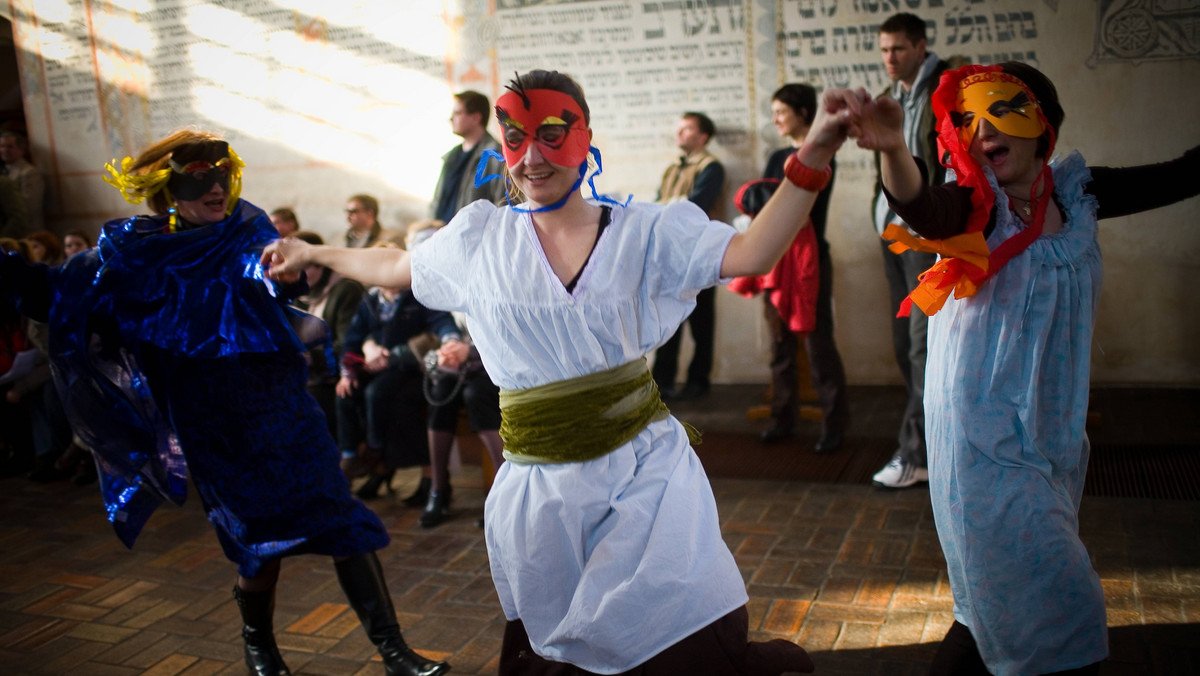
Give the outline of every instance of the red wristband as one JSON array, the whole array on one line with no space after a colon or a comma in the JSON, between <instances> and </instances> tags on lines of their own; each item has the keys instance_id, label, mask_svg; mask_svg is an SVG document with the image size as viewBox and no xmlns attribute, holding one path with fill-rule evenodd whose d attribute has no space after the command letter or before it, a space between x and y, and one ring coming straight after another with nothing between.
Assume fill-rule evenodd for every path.
<instances>
[{"instance_id":1,"label":"red wristband","mask_svg":"<svg viewBox=\"0 0 1200 676\"><path fill-rule=\"evenodd\" d=\"M804 164L798 157L798 152L794 152L786 159L784 167L784 174L789 181L801 189L819 193L828 185L832 175L832 169L829 165L823 170L814 169Z\"/></svg>"}]
</instances>

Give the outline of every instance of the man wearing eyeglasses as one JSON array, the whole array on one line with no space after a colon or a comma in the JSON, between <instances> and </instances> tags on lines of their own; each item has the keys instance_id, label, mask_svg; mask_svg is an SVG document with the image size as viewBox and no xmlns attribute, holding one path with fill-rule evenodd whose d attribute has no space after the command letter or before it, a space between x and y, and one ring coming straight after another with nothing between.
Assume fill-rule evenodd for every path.
<instances>
[{"instance_id":1,"label":"man wearing eyeglasses","mask_svg":"<svg viewBox=\"0 0 1200 676\"><path fill-rule=\"evenodd\" d=\"M725 181L725 171L722 164L707 149L707 145L716 132L714 123L708 116L698 112L684 112L676 126L676 144L682 156L665 170L658 194L659 204L688 199L715 220L719 215L719 204ZM652 374L664 399L692 399L705 396L709 390L714 348L715 312L715 288L711 287L699 292L694 312L687 319L695 345L693 357L687 371L685 387L679 393L675 389L678 356L683 327L657 350Z\"/></svg>"},{"instance_id":2,"label":"man wearing eyeglasses","mask_svg":"<svg viewBox=\"0 0 1200 676\"><path fill-rule=\"evenodd\" d=\"M377 199L370 195L364 194L357 194L348 199L345 211L348 227L344 239L344 245L349 248L364 248L369 247L381 240L388 240L395 241L403 236L402 233L383 229L378 220L379 204Z\"/></svg>"},{"instance_id":3,"label":"man wearing eyeglasses","mask_svg":"<svg viewBox=\"0 0 1200 676\"><path fill-rule=\"evenodd\" d=\"M479 186L474 185L479 161L487 149L500 153L500 144L486 129L490 115L490 102L486 96L475 91L467 90L455 95L450 121L453 133L463 138L461 143L443 156L443 168L429 210L429 217L448 223L460 209L477 200L484 199L498 205L505 204L505 181L490 181ZM489 160L484 175L502 174L501 165L496 159Z\"/></svg>"}]
</instances>

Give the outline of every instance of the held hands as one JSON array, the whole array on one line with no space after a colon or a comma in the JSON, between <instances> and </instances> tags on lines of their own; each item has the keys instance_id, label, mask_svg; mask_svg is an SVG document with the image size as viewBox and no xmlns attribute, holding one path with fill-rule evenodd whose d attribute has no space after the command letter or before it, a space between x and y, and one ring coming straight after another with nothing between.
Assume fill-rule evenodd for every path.
<instances>
[{"instance_id":1,"label":"held hands","mask_svg":"<svg viewBox=\"0 0 1200 676\"><path fill-rule=\"evenodd\" d=\"M451 369L456 369L468 359L470 349L469 345L458 340L450 339L445 342L438 350L438 359L439 365Z\"/></svg>"},{"instance_id":2,"label":"held hands","mask_svg":"<svg viewBox=\"0 0 1200 676\"><path fill-rule=\"evenodd\" d=\"M378 373L387 369L389 365L389 351L372 340L368 340L363 345L364 369L367 373Z\"/></svg>"},{"instance_id":3,"label":"held hands","mask_svg":"<svg viewBox=\"0 0 1200 676\"><path fill-rule=\"evenodd\" d=\"M817 113L805 141L805 145L811 143L823 149L827 148L836 151L850 134L853 129L853 118L870 99L870 95L862 88L855 90L836 88L824 90L817 108Z\"/></svg>"},{"instance_id":4,"label":"held hands","mask_svg":"<svg viewBox=\"0 0 1200 676\"><path fill-rule=\"evenodd\" d=\"M830 88L823 91L817 115L806 139L806 147L810 142L818 149L837 149L847 137L857 138L857 145L865 149L886 152L904 149L903 128L903 111L898 101L890 97L873 98L865 89Z\"/></svg>"},{"instance_id":5,"label":"held hands","mask_svg":"<svg viewBox=\"0 0 1200 676\"><path fill-rule=\"evenodd\" d=\"M294 283L299 280L300 274L308 266L311 255L311 245L295 237L284 237L276 240L267 246L261 255L260 262L266 270L266 274L269 278L285 283Z\"/></svg>"},{"instance_id":6,"label":"held hands","mask_svg":"<svg viewBox=\"0 0 1200 676\"><path fill-rule=\"evenodd\" d=\"M898 101L890 97L881 97L866 102L856 117L852 132L857 139L857 145L865 149L886 153L900 151L907 152L903 134L903 109Z\"/></svg>"}]
</instances>

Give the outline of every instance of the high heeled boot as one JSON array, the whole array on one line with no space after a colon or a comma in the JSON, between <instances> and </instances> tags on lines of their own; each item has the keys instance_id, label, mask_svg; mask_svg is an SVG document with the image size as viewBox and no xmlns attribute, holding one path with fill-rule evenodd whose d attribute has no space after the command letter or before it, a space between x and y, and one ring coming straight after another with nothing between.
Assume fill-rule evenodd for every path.
<instances>
[{"instance_id":1,"label":"high heeled boot","mask_svg":"<svg viewBox=\"0 0 1200 676\"><path fill-rule=\"evenodd\" d=\"M364 501L377 499L380 497L379 492L381 487L385 489L385 494L391 496L394 490L391 485L391 481L395 473L395 470L389 470L381 474L371 474L367 481L363 483L355 493L358 498Z\"/></svg>"},{"instance_id":2,"label":"high heeled boot","mask_svg":"<svg viewBox=\"0 0 1200 676\"><path fill-rule=\"evenodd\" d=\"M244 660L252 676L290 676L291 673L280 655L273 633L273 618L275 595L274 587L266 591L247 591L234 586L233 595L237 602L243 621L242 635L244 642Z\"/></svg>"},{"instance_id":3,"label":"high heeled boot","mask_svg":"<svg viewBox=\"0 0 1200 676\"><path fill-rule=\"evenodd\" d=\"M410 649L404 640L400 630L381 566L375 553L371 552L335 562L337 577L350 604L358 616L368 636L383 658L387 676L438 676L449 671L450 665L444 662L435 662L422 657Z\"/></svg>"},{"instance_id":4,"label":"high heeled boot","mask_svg":"<svg viewBox=\"0 0 1200 676\"><path fill-rule=\"evenodd\" d=\"M423 528L432 528L437 526L444 522L449 516L449 491L448 490L435 490L430 492L428 501L423 512L419 518L419 525Z\"/></svg>"},{"instance_id":5,"label":"high heeled boot","mask_svg":"<svg viewBox=\"0 0 1200 676\"><path fill-rule=\"evenodd\" d=\"M403 504L410 507L421 507L425 505L431 489L432 483L430 477L422 477L414 493L402 500Z\"/></svg>"}]
</instances>

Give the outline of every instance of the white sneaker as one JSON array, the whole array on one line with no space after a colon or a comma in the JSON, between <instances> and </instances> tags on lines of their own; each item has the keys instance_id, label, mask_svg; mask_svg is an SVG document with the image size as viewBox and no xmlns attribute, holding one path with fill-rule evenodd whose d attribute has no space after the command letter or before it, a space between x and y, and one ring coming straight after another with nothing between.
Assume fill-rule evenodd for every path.
<instances>
[{"instance_id":1,"label":"white sneaker","mask_svg":"<svg viewBox=\"0 0 1200 676\"><path fill-rule=\"evenodd\" d=\"M876 486L895 489L911 487L918 483L929 481L927 468L917 466L906 461L897 455L892 458L887 465L873 476L873 482Z\"/></svg>"}]
</instances>

